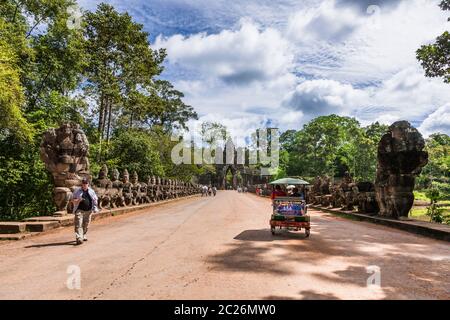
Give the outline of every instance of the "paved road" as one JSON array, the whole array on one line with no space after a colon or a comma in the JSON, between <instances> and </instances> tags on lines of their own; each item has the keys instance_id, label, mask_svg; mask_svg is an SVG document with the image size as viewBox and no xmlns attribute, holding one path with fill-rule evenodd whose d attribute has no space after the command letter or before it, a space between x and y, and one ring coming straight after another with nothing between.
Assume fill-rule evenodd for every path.
<instances>
[{"instance_id":1,"label":"paved road","mask_svg":"<svg viewBox=\"0 0 450 320\"><path fill-rule=\"evenodd\" d=\"M450 249L447 243L368 223L352 221L312 210L312 237L306 240L302 232L286 232L273 237L268 228L270 201L250 194L239 194L233 191L222 191L214 198L194 198L166 204L133 214L96 221L91 226L89 243L74 247L72 228L61 229L19 242L0 243L0 299L35 299L262 299L408 299L413 298L450 299ZM80 266L81 274L81 290L68 290L66 283L68 276L67 270L70 265ZM367 286L368 266L380 267L381 287Z\"/></svg>"}]
</instances>

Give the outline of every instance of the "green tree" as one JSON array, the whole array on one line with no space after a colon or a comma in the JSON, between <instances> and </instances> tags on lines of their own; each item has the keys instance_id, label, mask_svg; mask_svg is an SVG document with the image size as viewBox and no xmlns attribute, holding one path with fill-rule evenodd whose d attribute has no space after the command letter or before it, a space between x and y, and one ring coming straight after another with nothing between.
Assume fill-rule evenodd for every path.
<instances>
[{"instance_id":1,"label":"green tree","mask_svg":"<svg viewBox=\"0 0 450 320\"><path fill-rule=\"evenodd\" d=\"M381 137L387 130L386 126L376 123L361 129L359 122L352 118L330 115L316 118L306 124L302 130L298 131L290 130L283 133L280 138L281 147L280 158L280 165L287 175L294 176L313 177L317 175L326 175L340 177L348 170L356 180L373 181L375 176L377 159L377 147Z\"/></svg>"},{"instance_id":2,"label":"green tree","mask_svg":"<svg viewBox=\"0 0 450 320\"><path fill-rule=\"evenodd\" d=\"M115 120L113 115L122 113L126 111L131 113L130 123L133 123L133 116L141 111L135 108L147 104L142 102L151 92L155 76L160 74L163 69L161 64L165 56L165 50L153 51L148 40L148 33L144 32L142 25L134 22L128 13L119 13L110 5L101 3L95 12L86 12L85 17L86 28L84 34L86 40L85 47L87 54L87 66L85 70L86 81L85 94L91 97L97 102L98 126L100 141L104 139L109 140L112 132Z\"/></svg>"},{"instance_id":3,"label":"green tree","mask_svg":"<svg viewBox=\"0 0 450 320\"><path fill-rule=\"evenodd\" d=\"M377 149L382 136L387 132L388 126L379 124L377 121L367 127L363 128L363 132L355 141L355 152L354 156L355 166L354 174L356 179L360 181L375 181L377 162Z\"/></svg>"},{"instance_id":4,"label":"green tree","mask_svg":"<svg viewBox=\"0 0 450 320\"><path fill-rule=\"evenodd\" d=\"M330 115L316 118L304 126L304 128L297 133L289 161L290 165L288 172L289 175L300 175L309 176L322 175L326 174L332 176L336 174L340 165L344 165L346 170L354 171L354 160L355 148L352 142L361 135L361 129L358 122L352 118Z\"/></svg>"},{"instance_id":5,"label":"green tree","mask_svg":"<svg viewBox=\"0 0 450 320\"><path fill-rule=\"evenodd\" d=\"M125 110L124 115L126 120L124 122L129 122L129 127L133 127L133 125L148 127L158 126L169 132L175 129L187 129L187 122L191 119L198 119L198 116L193 107L188 105L183 102L184 94L176 89L169 81L161 80L155 80L152 85L150 94L145 94L137 92L130 96L125 106Z\"/></svg>"},{"instance_id":6,"label":"green tree","mask_svg":"<svg viewBox=\"0 0 450 320\"><path fill-rule=\"evenodd\" d=\"M428 164L423 169L421 174L418 179L418 188L425 189L431 188L439 190L441 195L441 199L450 199L450 137L445 134L436 133L431 135L426 140L425 150L428 152Z\"/></svg>"},{"instance_id":7,"label":"green tree","mask_svg":"<svg viewBox=\"0 0 450 320\"><path fill-rule=\"evenodd\" d=\"M450 83L450 34L447 30L442 35L438 36L434 44L426 45L421 46L416 52L417 58L421 63L425 71L426 77L442 77L445 83ZM440 7L444 10L450 10L450 0L441 0ZM448 20L450 21L450 17Z\"/></svg>"},{"instance_id":8,"label":"green tree","mask_svg":"<svg viewBox=\"0 0 450 320\"><path fill-rule=\"evenodd\" d=\"M126 168L131 173L135 170L143 181L147 176L156 175L163 176L165 173L158 150L159 148L159 141L155 141L147 131L136 129L119 131L118 131L116 136L112 141L112 148L111 157L108 162L110 167L117 167L122 170Z\"/></svg>"},{"instance_id":9,"label":"green tree","mask_svg":"<svg viewBox=\"0 0 450 320\"><path fill-rule=\"evenodd\" d=\"M0 3L0 85L2 89L0 95L2 117L0 121L0 211L4 219L20 219L30 215L48 214L54 210L52 202L52 185L51 180L39 156L39 146L42 132L68 118L80 119L78 111L72 108L76 103L69 93L77 87L79 67L83 60L80 47L81 35L80 30L68 30L66 23L68 16L67 9L74 1L58 0L35 1L31 0L5 0Z\"/></svg>"},{"instance_id":10,"label":"green tree","mask_svg":"<svg viewBox=\"0 0 450 320\"><path fill-rule=\"evenodd\" d=\"M23 110L25 99L22 85L20 79L20 70L18 64L18 59L9 39L3 35L8 32L6 22L0 17L0 89L0 111L2 115L0 118L0 136L8 135L12 133L22 140L30 141L33 135L31 127L28 123L23 114Z\"/></svg>"}]
</instances>

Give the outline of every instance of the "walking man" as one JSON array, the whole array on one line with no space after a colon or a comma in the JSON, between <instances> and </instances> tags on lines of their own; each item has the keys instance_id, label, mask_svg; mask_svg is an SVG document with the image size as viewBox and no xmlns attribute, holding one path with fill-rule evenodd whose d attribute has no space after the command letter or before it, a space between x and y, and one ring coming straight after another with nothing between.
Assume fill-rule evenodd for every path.
<instances>
[{"instance_id":1,"label":"walking man","mask_svg":"<svg viewBox=\"0 0 450 320\"><path fill-rule=\"evenodd\" d=\"M202 190L202 197L205 196L207 196L207 193L208 189L206 185L203 185Z\"/></svg>"},{"instance_id":2,"label":"walking man","mask_svg":"<svg viewBox=\"0 0 450 320\"><path fill-rule=\"evenodd\" d=\"M84 242L82 241L87 241L87 236L86 236L91 218L92 212L97 212L98 210L97 206L98 198L96 194L93 189L89 187L89 181L86 179L82 179L82 187L78 189L73 193L72 197L72 201L74 205L73 213L75 214L75 228L76 242L78 246Z\"/></svg>"}]
</instances>

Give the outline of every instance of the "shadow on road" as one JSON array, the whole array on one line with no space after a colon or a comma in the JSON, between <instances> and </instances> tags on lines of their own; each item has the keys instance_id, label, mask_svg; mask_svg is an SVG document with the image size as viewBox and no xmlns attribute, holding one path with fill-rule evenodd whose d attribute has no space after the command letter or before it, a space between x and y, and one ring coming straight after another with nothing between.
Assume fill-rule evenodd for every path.
<instances>
[{"instance_id":1,"label":"shadow on road","mask_svg":"<svg viewBox=\"0 0 450 320\"><path fill-rule=\"evenodd\" d=\"M267 273L286 276L297 274L298 269L292 268L291 262L299 264L299 268L303 265L315 264L324 268L307 272L308 274L322 283L325 291L303 290L290 298L299 299L337 299L342 298L331 290L337 285L342 286L349 285L363 292L367 286L367 280L373 274L367 271L369 266L379 267L382 275L382 291L377 297L387 299L424 298L447 299L450 286L450 262L448 258L448 248L446 243L416 237L406 233L375 226L319 217L314 217L311 238L306 240L303 232L278 231L274 237L268 228L256 230L245 230L233 238L235 241L229 244L227 250L210 256L208 260L213 266L213 270L236 272ZM284 299L285 297L273 295L265 299Z\"/></svg>"},{"instance_id":2,"label":"shadow on road","mask_svg":"<svg viewBox=\"0 0 450 320\"><path fill-rule=\"evenodd\" d=\"M257 273L270 273L280 275L288 275L293 273L293 270L279 261L276 257L266 256L271 249L263 246L258 246L256 242L248 241L243 242L237 242L230 244L228 249L224 252L219 253L211 256L206 260L213 265L212 270L219 271L234 271Z\"/></svg>"},{"instance_id":3,"label":"shadow on road","mask_svg":"<svg viewBox=\"0 0 450 320\"><path fill-rule=\"evenodd\" d=\"M333 294L331 293L319 293L313 290L305 290L298 293L303 297L300 299L307 300L339 300L339 298Z\"/></svg>"},{"instance_id":4,"label":"shadow on road","mask_svg":"<svg viewBox=\"0 0 450 320\"><path fill-rule=\"evenodd\" d=\"M265 241L269 242L279 240L297 240L306 239L305 235L303 231L297 232L291 232L287 230L283 230L281 231L277 230L275 235L272 235L270 229L263 229L259 230L247 230L242 232L234 238L234 240L249 241L261 241L265 242Z\"/></svg>"},{"instance_id":5,"label":"shadow on road","mask_svg":"<svg viewBox=\"0 0 450 320\"><path fill-rule=\"evenodd\" d=\"M66 241L68 242L51 243L43 244L39 244L27 246L24 248L39 248L44 247L61 246L70 246L68 245L76 246L76 241Z\"/></svg>"},{"instance_id":6,"label":"shadow on road","mask_svg":"<svg viewBox=\"0 0 450 320\"><path fill-rule=\"evenodd\" d=\"M263 298L263 300L340 300L337 296L331 293L320 293L313 290L305 290L299 292L299 297L274 296L268 296Z\"/></svg>"}]
</instances>

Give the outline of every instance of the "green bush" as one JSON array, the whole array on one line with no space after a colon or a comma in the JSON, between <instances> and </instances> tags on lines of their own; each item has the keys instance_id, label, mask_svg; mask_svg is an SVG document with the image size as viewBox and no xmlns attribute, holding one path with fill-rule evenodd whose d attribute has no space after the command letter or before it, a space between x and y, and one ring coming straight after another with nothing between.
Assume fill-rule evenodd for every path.
<instances>
[{"instance_id":1,"label":"green bush","mask_svg":"<svg viewBox=\"0 0 450 320\"><path fill-rule=\"evenodd\" d=\"M430 217L430 220L431 222L442 223L448 218L443 215L444 210L443 208L439 208L436 203L432 203L428 208L427 206L427 211L426 215Z\"/></svg>"},{"instance_id":2,"label":"green bush","mask_svg":"<svg viewBox=\"0 0 450 320\"><path fill-rule=\"evenodd\" d=\"M440 193L439 189L435 188L432 188L425 191L425 193L426 197L430 199L432 203L438 202L437 201L440 197Z\"/></svg>"},{"instance_id":3,"label":"green bush","mask_svg":"<svg viewBox=\"0 0 450 320\"><path fill-rule=\"evenodd\" d=\"M116 166L121 170L127 169L131 175L135 170L138 174L142 182L147 176L155 175L164 176L164 170L161 161L159 152L160 148L158 142L153 140L149 133L139 130L120 131L114 138L111 149L111 156L108 160L109 164Z\"/></svg>"},{"instance_id":4,"label":"green bush","mask_svg":"<svg viewBox=\"0 0 450 320\"><path fill-rule=\"evenodd\" d=\"M441 182L437 181L433 181L432 184L432 189L436 189L439 190L439 196L437 200L450 200L450 183Z\"/></svg>"},{"instance_id":5,"label":"green bush","mask_svg":"<svg viewBox=\"0 0 450 320\"><path fill-rule=\"evenodd\" d=\"M16 146L12 148L10 143L0 139L0 220L21 220L25 218L33 216L46 215L53 213L55 209L52 199L53 184L48 173L39 157L38 147L33 144L23 147Z\"/></svg>"}]
</instances>

